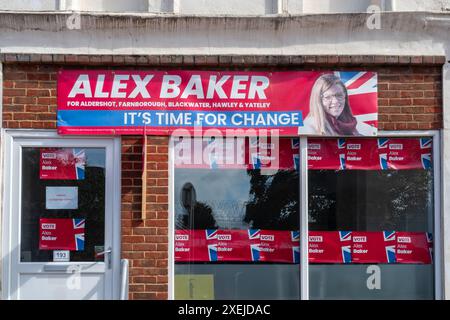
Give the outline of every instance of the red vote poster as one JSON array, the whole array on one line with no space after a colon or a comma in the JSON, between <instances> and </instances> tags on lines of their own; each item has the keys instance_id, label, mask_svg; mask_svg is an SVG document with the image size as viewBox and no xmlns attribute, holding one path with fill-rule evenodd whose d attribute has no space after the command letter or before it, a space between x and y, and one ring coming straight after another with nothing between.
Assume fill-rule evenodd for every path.
<instances>
[{"instance_id":1,"label":"red vote poster","mask_svg":"<svg viewBox=\"0 0 450 320\"><path fill-rule=\"evenodd\" d=\"M427 233L421 232L397 232L397 251L396 249L397 261L399 263L407 263L428 264L432 264L432 242L427 235Z\"/></svg>"},{"instance_id":2,"label":"red vote poster","mask_svg":"<svg viewBox=\"0 0 450 320\"><path fill-rule=\"evenodd\" d=\"M376 139L350 138L346 140L346 146L345 167L346 169L355 170L380 170L379 155L378 148L378 144Z\"/></svg>"},{"instance_id":3,"label":"red vote poster","mask_svg":"<svg viewBox=\"0 0 450 320\"><path fill-rule=\"evenodd\" d=\"M309 235L308 254L310 263L351 263L352 232L346 231L310 231Z\"/></svg>"},{"instance_id":4,"label":"red vote poster","mask_svg":"<svg viewBox=\"0 0 450 320\"><path fill-rule=\"evenodd\" d=\"M296 250L299 249L299 239L294 233L289 231L267 230L260 230L259 249L259 259L256 261L265 262L297 263L299 262L296 260L300 258L296 256Z\"/></svg>"},{"instance_id":5,"label":"red vote poster","mask_svg":"<svg viewBox=\"0 0 450 320\"><path fill-rule=\"evenodd\" d=\"M85 170L86 158L84 149L64 148L44 148L40 150L40 179L51 180L83 180L85 177Z\"/></svg>"},{"instance_id":6,"label":"red vote poster","mask_svg":"<svg viewBox=\"0 0 450 320\"><path fill-rule=\"evenodd\" d=\"M84 247L85 223L85 219L65 219L61 218L57 219L53 219L41 218L39 221L39 250L60 250L83 251Z\"/></svg>"},{"instance_id":7,"label":"red vote poster","mask_svg":"<svg viewBox=\"0 0 450 320\"><path fill-rule=\"evenodd\" d=\"M396 244L396 233L393 231L369 232L361 232L353 231L352 260L355 263L396 263L396 257L395 252Z\"/></svg>"},{"instance_id":8,"label":"red vote poster","mask_svg":"<svg viewBox=\"0 0 450 320\"><path fill-rule=\"evenodd\" d=\"M428 169L432 167L432 138L379 138L378 142L380 162L381 168L384 170L390 169L394 170L415 169Z\"/></svg>"},{"instance_id":9,"label":"red vote poster","mask_svg":"<svg viewBox=\"0 0 450 320\"><path fill-rule=\"evenodd\" d=\"M248 236L247 230L217 230L217 261L251 261L251 253Z\"/></svg>"},{"instance_id":10,"label":"red vote poster","mask_svg":"<svg viewBox=\"0 0 450 320\"><path fill-rule=\"evenodd\" d=\"M200 261L210 261L209 255L208 248L206 244L206 239L205 230L181 230L177 229L175 233L175 261L179 262Z\"/></svg>"},{"instance_id":11,"label":"red vote poster","mask_svg":"<svg viewBox=\"0 0 450 320\"><path fill-rule=\"evenodd\" d=\"M345 139L332 139L314 138L312 139L308 139L308 169L327 170L341 170L345 169L346 141Z\"/></svg>"}]
</instances>

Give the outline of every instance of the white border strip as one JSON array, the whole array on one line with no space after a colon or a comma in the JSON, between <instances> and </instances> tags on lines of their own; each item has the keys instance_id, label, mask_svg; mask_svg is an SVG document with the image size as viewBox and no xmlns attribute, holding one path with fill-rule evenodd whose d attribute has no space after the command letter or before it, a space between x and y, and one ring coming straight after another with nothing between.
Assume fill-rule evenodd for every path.
<instances>
[{"instance_id":1,"label":"white border strip","mask_svg":"<svg viewBox=\"0 0 450 320\"><path fill-rule=\"evenodd\" d=\"M1 205L0 212L0 299L2 296L2 292L3 288L2 283L5 283L2 281L3 277L3 270L1 260L2 262L2 255L3 251L2 244L3 244L2 237L3 231L2 233L3 209L3 195L4 185L3 181L4 153L3 154L4 146L4 136L2 124L3 104L2 105L3 99L3 65L0 61L0 207Z\"/></svg>"},{"instance_id":2,"label":"white border strip","mask_svg":"<svg viewBox=\"0 0 450 320\"><path fill-rule=\"evenodd\" d=\"M300 300L309 300L309 269L308 246L308 176L307 137L299 137L300 141L300 146L299 150L300 154L300 180L299 184L300 192L300 204L299 202L300 210L300 262L299 266L300 270Z\"/></svg>"},{"instance_id":3,"label":"white border strip","mask_svg":"<svg viewBox=\"0 0 450 320\"><path fill-rule=\"evenodd\" d=\"M174 248L175 219L175 215L174 208L175 206L174 189L174 138L175 137L169 136L169 143L168 154L169 158L168 163L168 300L175 300L175 262L174 257L175 253Z\"/></svg>"}]
</instances>

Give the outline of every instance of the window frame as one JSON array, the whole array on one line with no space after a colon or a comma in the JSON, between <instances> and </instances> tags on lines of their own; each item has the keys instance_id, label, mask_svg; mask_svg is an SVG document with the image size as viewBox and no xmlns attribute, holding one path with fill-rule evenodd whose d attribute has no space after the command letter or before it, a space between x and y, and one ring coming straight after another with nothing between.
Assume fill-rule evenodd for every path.
<instances>
[{"instance_id":1,"label":"window frame","mask_svg":"<svg viewBox=\"0 0 450 320\"><path fill-rule=\"evenodd\" d=\"M434 245L434 286L435 300L439 300L443 299L443 289L442 282L443 276L442 219L441 192L442 188L441 167L442 163L440 130L430 130L424 131L414 130L412 131L379 131L377 136L364 138L372 139L382 137L408 138L429 137L433 138L433 151L432 155L433 159L434 225L433 231ZM309 300L309 272L308 249L308 190L307 144L308 136L295 136L289 138L299 138L299 153L300 169L299 176L300 180L299 184L300 242L300 300ZM175 299L175 274L174 245L175 217L174 206L175 202L174 193L174 143L175 139L171 135L169 143L169 204L168 208L169 212L168 221L169 243L168 247L169 251L168 262L168 297L171 301ZM192 138L201 138L201 136L196 136Z\"/></svg>"}]
</instances>

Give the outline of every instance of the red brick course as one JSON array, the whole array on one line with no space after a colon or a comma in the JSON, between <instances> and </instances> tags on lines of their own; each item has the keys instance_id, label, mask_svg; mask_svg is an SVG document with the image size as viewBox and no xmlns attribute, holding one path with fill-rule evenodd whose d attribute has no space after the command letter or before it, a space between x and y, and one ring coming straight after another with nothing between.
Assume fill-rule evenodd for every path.
<instances>
[{"instance_id":1,"label":"red brick course","mask_svg":"<svg viewBox=\"0 0 450 320\"><path fill-rule=\"evenodd\" d=\"M142 181L141 177L142 167L142 137L130 136L122 136L122 253L122 257L130 260L130 299L167 299L167 270L168 252L167 248L168 238L168 221L167 217L168 205L168 170L156 170L157 163L167 163L169 137L150 136L147 141L148 162L147 167L148 172L147 179L147 219L143 221L139 220L141 212L141 193ZM159 184L163 186L157 188L151 187ZM166 198L158 198L161 193Z\"/></svg>"},{"instance_id":2,"label":"red brick course","mask_svg":"<svg viewBox=\"0 0 450 320\"><path fill-rule=\"evenodd\" d=\"M147 220L139 221L141 205L142 136L122 136L122 190L121 194L122 234L122 257L130 259L130 299L168 299L168 277L167 273L168 259L168 137L150 136L146 147L149 155L147 166L148 171L147 184ZM360 63L371 60L371 64L353 65L344 67L340 65L314 64L314 61L337 63L346 59L329 56L325 59L298 57L290 57L288 61L307 62L314 65L298 65L294 67L275 67L266 65L264 69L280 70L323 69L370 70L378 73L379 129L384 130L425 130L442 128L442 100L441 61L438 57L427 59L428 64L420 64L425 60L421 57L405 57L396 60L397 64L384 65L375 63L376 58L368 56L359 59ZM56 79L57 71L64 66L52 64L14 63L11 56L3 68L3 127L12 128L56 129ZM126 65L117 68L161 69L163 65L181 68L183 60L190 61L187 56L180 59L176 56L154 59L155 65L135 66L137 59L127 62L131 57L127 56L120 59L115 57L111 61ZM194 65L204 65L205 69L213 67L222 68L225 60L236 65L250 61L256 62L265 60L259 57L229 57L222 57L191 58ZM9 55L4 55L3 60L7 59ZM89 57L83 59L90 62Z\"/></svg>"}]
</instances>

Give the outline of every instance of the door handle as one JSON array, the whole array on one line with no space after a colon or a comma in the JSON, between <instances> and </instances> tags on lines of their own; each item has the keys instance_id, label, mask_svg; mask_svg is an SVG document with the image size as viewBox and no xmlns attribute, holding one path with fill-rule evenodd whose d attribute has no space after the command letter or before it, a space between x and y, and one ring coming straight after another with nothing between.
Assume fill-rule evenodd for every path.
<instances>
[{"instance_id":1,"label":"door handle","mask_svg":"<svg viewBox=\"0 0 450 320\"><path fill-rule=\"evenodd\" d=\"M102 256L106 256L107 261L108 269L111 269L111 258L112 250L110 246L107 250L98 253L97 252L95 256L98 257Z\"/></svg>"}]
</instances>

